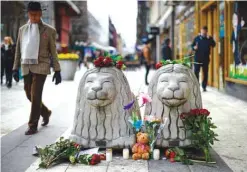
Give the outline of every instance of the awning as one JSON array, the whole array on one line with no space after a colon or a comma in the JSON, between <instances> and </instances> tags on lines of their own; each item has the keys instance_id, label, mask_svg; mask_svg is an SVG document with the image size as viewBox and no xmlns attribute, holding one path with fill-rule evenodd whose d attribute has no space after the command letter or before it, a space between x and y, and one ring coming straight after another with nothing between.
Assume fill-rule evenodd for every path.
<instances>
[{"instance_id":1,"label":"awning","mask_svg":"<svg viewBox=\"0 0 247 172\"><path fill-rule=\"evenodd\" d=\"M171 13L173 9L173 8L171 5L170 8L169 6L167 10L158 22L158 24L159 26L163 26L165 21Z\"/></svg>"},{"instance_id":2,"label":"awning","mask_svg":"<svg viewBox=\"0 0 247 172\"><path fill-rule=\"evenodd\" d=\"M66 0L66 1L71 7L78 15L81 13L79 8L70 0Z\"/></svg>"}]
</instances>

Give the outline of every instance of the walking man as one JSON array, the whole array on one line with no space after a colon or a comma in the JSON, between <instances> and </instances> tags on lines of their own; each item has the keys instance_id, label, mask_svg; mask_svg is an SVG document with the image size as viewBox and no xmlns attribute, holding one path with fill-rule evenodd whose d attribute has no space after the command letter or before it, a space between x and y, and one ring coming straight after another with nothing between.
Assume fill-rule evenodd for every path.
<instances>
[{"instance_id":1,"label":"walking man","mask_svg":"<svg viewBox=\"0 0 247 172\"><path fill-rule=\"evenodd\" d=\"M206 90L208 78L208 71L210 59L209 57L210 55L210 51L211 47L215 47L216 44L212 37L207 34L208 33L208 29L207 26L205 26L201 29L201 33L196 37L195 38L192 44L192 48L195 52L195 54L194 61L195 61L194 68L194 72L199 82L199 75L201 66L203 70L203 79L202 86L204 93Z\"/></svg>"},{"instance_id":2,"label":"walking man","mask_svg":"<svg viewBox=\"0 0 247 172\"><path fill-rule=\"evenodd\" d=\"M163 60L172 60L172 51L170 45L170 39L168 38L164 40L162 47L162 56Z\"/></svg>"},{"instance_id":3,"label":"walking man","mask_svg":"<svg viewBox=\"0 0 247 172\"><path fill-rule=\"evenodd\" d=\"M149 41L147 41L149 40L145 41L145 45L143 49L143 54L142 52L145 61L144 62L146 70L145 79L145 84L148 85L149 85L148 80L148 76L150 68L152 63L151 54L151 50L149 46Z\"/></svg>"},{"instance_id":4,"label":"walking man","mask_svg":"<svg viewBox=\"0 0 247 172\"><path fill-rule=\"evenodd\" d=\"M45 23L41 20L42 12L41 6L39 2L29 2L28 7L28 15L29 19L28 23L21 27L19 31L16 47L15 61L13 68L13 75L15 80L18 81L19 79L18 70L20 63L24 80L24 88L27 97L31 103L31 111L29 120L28 125L29 126L25 134L30 135L35 134L37 131L40 114L43 118L42 126L46 126L49 122L49 118L52 112L42 103L42 94L43 88L47 75L50 74L50 60L52 59L54 69L55 73L53 77L53 81L55 80L56 85L62 82L61 81L60 66L57 59L56 44L56 30L49 25Z\"/></svg>"}]
</instances>

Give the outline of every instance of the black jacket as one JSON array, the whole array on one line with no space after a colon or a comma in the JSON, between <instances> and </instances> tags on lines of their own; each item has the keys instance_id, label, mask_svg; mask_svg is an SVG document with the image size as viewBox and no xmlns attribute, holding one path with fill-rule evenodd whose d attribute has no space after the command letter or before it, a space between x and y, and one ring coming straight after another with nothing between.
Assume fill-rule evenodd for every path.
<instances>
[{"instance_id":1,"label":"black jacket","mask_svg":"<svg viewBox=\"0 0 247 172\"><path fill-rule=\"evenodd\" d=\"M215 47L216 44L212 37L204 37L200 35L198 35L194 40L191 46L192 46L192 48L195 52L195 56L194 58L195 62L205 63L209 63L210 59L209 60L210 50L211 47ZM195 51L194 47L196 44L198 47L197 51L196 49Z\"/></svg>"},{"instance_id":2,"label":"black jacket","mask_svg":"<svg viewBox=\"0 0 247 172\"><path fill-rule=\"evenodd\" d=\"M172 60L172 51L170 47L164 43L162 47L162 56L163 60Z\"/></svg>"},{"instance_id":3,"label":"black jacket","mask_svg":"<svg viewBox=\"0 0 247 172\"><path fill-rule=\"evenodd\" d=\"M5 46L6 45L2 44L1 49L1 59L5 61L6 60L12 60L10 61L14 60L15 50L15 45L10 44L7 51L6 49L5 51Z\"/></svg>"}]
</instances>

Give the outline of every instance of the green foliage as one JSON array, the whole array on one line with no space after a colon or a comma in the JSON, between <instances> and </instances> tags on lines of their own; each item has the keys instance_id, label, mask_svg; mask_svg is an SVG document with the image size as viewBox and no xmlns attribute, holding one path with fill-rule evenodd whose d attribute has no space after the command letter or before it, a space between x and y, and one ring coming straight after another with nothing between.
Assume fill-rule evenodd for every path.
<instances>
[{"instance_id":1,"label":"green foliage","mask_svg":"<svg viewBox=\"0 0 247 172\"><path fill-rule=\"evenodd\" d=\"M188 158L185 152L182 148L175 147L173 148L168 149L169 152L173 152L175 153L175 157L171 157L177 162L181 162L186 165L191 165L194 163L189 159Z\"/></svg>"},{"instance_id":2,"label":"green foliage","mask_svg":"<svg viewBox=\"0 0 247 172\"><path fill-rule=\"evenodd\" d=\"M192 140L192 143L193 147L198 148L204 151L206 161L210 163L211 159L209 152L209 148L214 144L214 141L218 141L217 137L218 135L212 130L218 127L213 123L212 122L212 118L205 115L197 114L199 115L186 115L185 118L182 119L186 130L187 130L192 133L190 138L188 138Z\"/></svg>"},{"instance_id":3,"label":"green foliage","mask_svg":"<svg viewBox=\"0 0 247 172\"><path fill-rule=\"evenodd\" d=\"M41 163L39 165L40 168L48 168L53 165L58 164L62 162L67 161L71 159L71 156L75 156L80 150L80 146L74 142L73 142L68 139L64 139L62 136L56 143L49 145L48 145L44 148L39 148L38 151L41 159Z\"/></svg>"},{"instance_id":4,"label":"green foliage","mask_svg":"<svg viewBox=\"0 0 247 172\"><path fill-rule=\"evenodd\" d=\"M164 65L173 64L181 64L190 68L191 67L191 63L192 63L190 59L192 56L187 56L189 57L184 57L183 59L171 60L162 60L161 62L164 67Z\"/></svg>"}]
</instances>

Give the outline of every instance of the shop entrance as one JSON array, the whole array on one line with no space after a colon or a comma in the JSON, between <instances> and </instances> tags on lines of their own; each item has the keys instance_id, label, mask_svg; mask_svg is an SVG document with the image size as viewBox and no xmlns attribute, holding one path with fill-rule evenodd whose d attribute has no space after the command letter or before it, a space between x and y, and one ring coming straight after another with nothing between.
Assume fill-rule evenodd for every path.
<instances>
[{"instance_id":1,"label":"shop entrance","mask_svg":"<svg viewBox=\"0 0 247 172\"><path fill-rule=\"evenodd\" d=\"M210 58L209 70L208 85L214 87L219 88L220 77L219 58L218 47L219 27L218 10L217 6L217 2L215 2L206 8L202 8L202 15L201 26L202 26L206 25L208 28L208 34L213 37L216 43L216 47L211 49Z\"/></svg>"}]
</instances>

